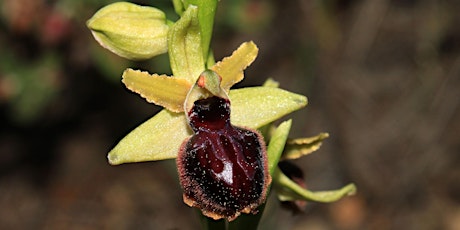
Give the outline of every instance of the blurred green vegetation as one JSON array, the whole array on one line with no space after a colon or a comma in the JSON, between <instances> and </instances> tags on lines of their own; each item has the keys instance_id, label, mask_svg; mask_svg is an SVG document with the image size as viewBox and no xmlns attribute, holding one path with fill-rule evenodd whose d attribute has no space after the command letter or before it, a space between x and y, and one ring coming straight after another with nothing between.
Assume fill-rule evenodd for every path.
<instances>
[{"instance_id":1,"label":"blurred green vegetation","mask_svg":"<svg viewBox=\"0 0 460 230\"><path fill-rule=\"evenodd\" d=\"M26 0L12 1L6 0L1 3L1 20L0 28L3 32L0 38L0 48L3 53L0 57L0 102L4 105L9 119L13 122L26 125L38 121L50 108L62 92L71 88L72 79L75 69L96 68L99 75L104 76L108 82L119 82L122 71L131 65L146 69L154 69L159 72L169 73L169 64L166 55L153 60L139 63L133 63L117 56L100 47L92 38L89 32L85 27L86 20L98 9L115 1L105 0L91 1L87 0L81 1L71 0L49 1L40 0L31 2ZM177 18L169 1L155 1L155 6L163 8L172 19ZM139 1L138 4L146 4L150 1Z\"/></svg>"}]
</instances>

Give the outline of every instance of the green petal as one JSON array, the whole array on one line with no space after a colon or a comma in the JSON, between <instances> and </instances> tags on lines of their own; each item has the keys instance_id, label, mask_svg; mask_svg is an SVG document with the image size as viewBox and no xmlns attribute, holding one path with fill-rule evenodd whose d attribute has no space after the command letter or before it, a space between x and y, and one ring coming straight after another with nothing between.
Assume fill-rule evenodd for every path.
<instances>
[{"instance_id":1,"label":"green petal","mask_svg":"<svg viewBox=\"0 0 460 230\"><path fill-rule=\"evenodd\" d=\"M115 165L132 162L152 161L175 158L183 141L193 133L188 127L185 115L182 113L174 113L167 110L163 110L156 115L142 124L132 131L117 144L108 154L108 159L110 164Z\"/></svg>"},{"instance_id":2,"label":"green petal","mask_svg":"<svg viewBox=\"0 0 460 230\"><path fill-rule=\"evenodd\" d=\"M103 47L122 57L134 60L140 60L147 59L166 52L168 48L167 43L167 36L169 28L167 24L165 14L161 11L152 7L141 6L126 2L119 2L108 5L97 12L92 18L88 20L87 25L95 38Z\"/></svg>"},{"instance_id":3,"label":"green petal","mask_svg":"<svg viewBox=\"0 0 460 230\"><path fill-rule=\"evenodd\" d=\"M293 121L289 120L280 124L274 131L267 148L268 162L269 170L271 175L273 175L274 171L275 170L286 143L287 138L291 127L292 122Z\"/></svg>"},{"instance_id":4,"label":"green petal","mask_svg":"<svg viewBox=\"0 0 460 230\"><path fill-rule=\"evenodd\" d=\"M335 190L325 191L321 191L313 192L303 188L291 180L278 169L275 172L273 181L276 187L278 198L282 201L304 200L308 201L323 202L327 203L336 201L340 199L345 196L352 195L356 194L356 186L353 184L349 184L339 189Z\"/></svg>"},{"instance_id":5,"label":"green petal","mask_svg":"<svg viewBox=\"0 0 460 230\"><path fill-rule=\"evenodd\" d=\"M171 27L168 36L168 43L171 68L174 76L180 78L184 78L192 84L195 83L200 74L205 70L204 66L205 66L201 44L200 30L198 18L198 9L196 6L190 5L179 20Z\"/></svg>"},{"instance_id":6,"label":"green petal","mask_svg":"<svg viewBox=\"0 0 460 230\"><path fill-rule=\"evenodd\" d=\"M149 102L162 106L171 111L176 112L183 112L183 107L187 94L191 88L191 84L187 80L173 77L169 77L165 75L159 75L155 74L151 75L147 72L136 70L128 69L123 72L122 81L128 89L139 94Z\"/></svg>"},{"instance_id":7,"label":"green petal","mask_svg":"<svg viewBox=\"0 0 460 230\"><path fill-rule=\"evenodd\" d=\"M231 121L233 125L256 129L280 118L307 105L307 99L305 96L289 92L278 88L268 87L250 87L246 88L231 90L229 94L231 102Z\"/></svg>"},{"instance_id":8,"label":"green petal","mask_svg":"<svg viewBox=\"0 0 460 230\"><path fill-rule=\"evenodd\" d=\"M222 81L221 85L224 90L228 92L231 87L235 84L243 79L244 75L243 70L247 68L255 59L258 53L258 48L252 41L243 43L238 49L233 52L231 56L225 58L221 61L215 64L211 69L218 73L222 77Z\"/></svg>"},{"instance_id":9,"label":"green petal","mask_svg":"<svg viewBox=\"0 0 460 230\"><path fill-rule=\"evenodd\" d=\"M288 140L286 147L281 158L284 160L289 159L296 159L308 154L309 154L319 149L322 144L323 140L329 137L329 133L321 133L317 135L312 137L305 138L301 138Z\"/></svg>"}]
</instances>

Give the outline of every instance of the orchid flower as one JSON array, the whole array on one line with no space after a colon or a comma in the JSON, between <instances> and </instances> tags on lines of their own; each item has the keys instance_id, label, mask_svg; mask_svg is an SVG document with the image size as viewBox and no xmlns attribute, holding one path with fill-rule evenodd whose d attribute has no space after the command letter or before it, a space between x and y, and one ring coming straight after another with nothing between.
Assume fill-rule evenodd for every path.
<instances>
[{"instance_id":1,"label":"orchid flower","mask_svg":"<svg viewBox=\"0 0 460 230\"><path fill-rule=\"evenodd\" d=\"M176 158L180 182L184 192L183 201L190 206L199 208L205 216L215 219L234 220L243 213L256 215L265 201L272 182L280 200L285 201L303 200L329 202L354 193L356 189L352 183L338 190L312 192L298 185L277 168L280 159L295 159L317 150L328 134L324 133L311 138L288 139L291 120L283 122L277 127L272 126L274 121L307 105L307 97L278 88L277 82L269 80L262 86L237 89L231 89L233 85L244 79L244 71L256 58L258 49L254 42L244 42L229 56L215 63L209 48L213 17L217 1L205 0L192 0L186 1L172 0L181 18L175 22L168 21L162 11L152 7L144 7L124 2L111 4L98 11L87 23L97 41L104 47L123 57L136 60L146 59L168 51L173 76L156 74L130 69L124 71L122 81L128 89L138 94L149 102L165 108L129 133L108 154L109 164L116 165L126 163L172 159Z\"/></svg>"}]
</instances>

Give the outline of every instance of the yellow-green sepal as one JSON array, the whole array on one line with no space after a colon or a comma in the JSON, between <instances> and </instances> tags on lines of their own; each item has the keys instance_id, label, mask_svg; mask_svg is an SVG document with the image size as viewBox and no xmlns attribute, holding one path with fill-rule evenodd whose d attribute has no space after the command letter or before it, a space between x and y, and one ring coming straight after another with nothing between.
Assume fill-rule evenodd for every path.
<instances>
[{"instance_id":1,"label":"yellow-green sepal","mask_svg":"<svg viewBox=\"0 0 460 230\"><path fill-rule=\"evenodd\" d=\"M200 30L198 16L198 8L190 4L182 16L170 29L168 36L168 42L170 62L171 67L174 77L185 79L192 84L195 83L200 74L205 70L205 65L201 43Z\"/></svg>"},{"instance_id":2,"label":"yellow-green sepal","mask_svg":"<svg viewBox=\"0 0 460 230\"><path fill-rule=\"evenodd\" d=\"M153 7L141 6L132 3L124 2L118 2L106 6L102 8L94 14L92 18L87 21L87 25L95 38L103 47L122 57L133 60L143 60L148 59L160 54L167 52L168 47L167 42L167 36L169 29L165 14L160 10Z\"/></svg>"},{"instance_id":3,"label":"yellow-green sepal","mask_svg":"<svg viewBox=\"0 0 460 230\"><path fill-rule=\"evenodd\" d=\"M231 121L233 125L252 128L258 128L273 121L274 121L307 105L307 99L305 96L293 93L282 89L270 87L260 87L250 87L232 90L231 89L229 95L231 103Z\"/></svg>"},{"instance_id":4,"label":"yellow-green sepal","mask_svg":"<svg viewBox=\"0 0 460 230\"><path fill-rule=\"evenodd\" d=\"M184 8L186 8L191 5L194 5L198 7L198 16L200 24L201 44L203 48L203 56L206 60L208 54L211 41L212 34L215 14L217 7L218 0L183 0Z\"/></svg>"},{"instance_id":5,"label":"yellow-green sepal","mask_svg":"<svg viewBox=\"0 0 460 230\"><path fill-rule=\"evenodd\" d=\"M164 75L150 74L147 72L130 69L126 69L123 74L122 81L126 86L130 90L137 93L149 102L162 106L171 111L176 112L183 112L183 105L188 93L191 88L191 84L186 79L171 77Z\"/></svg>"},{"instance_id":6,"label":"yellow-green sepal","mask_svg":"<svg viewBox=\"0 0 460 230\"><path fill-rule=\"evenodd\" d=\"M126 136L109 152L108 156L109 164L116 165L124 163L149 161L169 159L175 158L183 141L192 134L192 131L190 130L184 113L174 113L164 109L132 131Z\"/></svg>"}]
</instances>

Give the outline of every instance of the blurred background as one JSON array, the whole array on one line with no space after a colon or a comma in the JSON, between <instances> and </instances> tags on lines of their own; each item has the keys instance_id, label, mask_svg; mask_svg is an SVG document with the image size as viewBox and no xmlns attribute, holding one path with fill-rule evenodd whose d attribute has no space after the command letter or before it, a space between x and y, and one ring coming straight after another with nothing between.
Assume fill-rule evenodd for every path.
<instances>
[{"instance_id":1,"label":"blurred background","mask_svg":"<svg viewBox=\"0 0 460 230\"><path fill-rule=\"evenodd\" d=\"M261 85L268 76L280 82L282 88L309 96L309 106L289 116L294 119L292 137L312 136L324 131L330 134L319 151L293 162L303 169L308 188L312 190L336 189L350 182L358 184L358 194L332 204L309 203L303 213L294 215L289 210L281 209L274 197L270 197L261 229L441 229L460 230L460 26L460 2L455 0L360 0L286 1L236 0L221 1L218 9L212 46L217 60L228 55L244 41L254 40L260 49L258 59L246 72L246 79L235 87ZM114 0L0 0L0 229L200 229L197 212L183 204L173 161L154 162L109 166L106 159L107 152L129 131L159 111L157 107L125 89L120 80L122 71L129 66L159 73L170 73L167 55L143 62L130 62L113 55L95 42L84 23L100 8ZM133 1L163 9L170 19L176 19L170 2L165 0Z\"/></svg>"}]
</instances>

